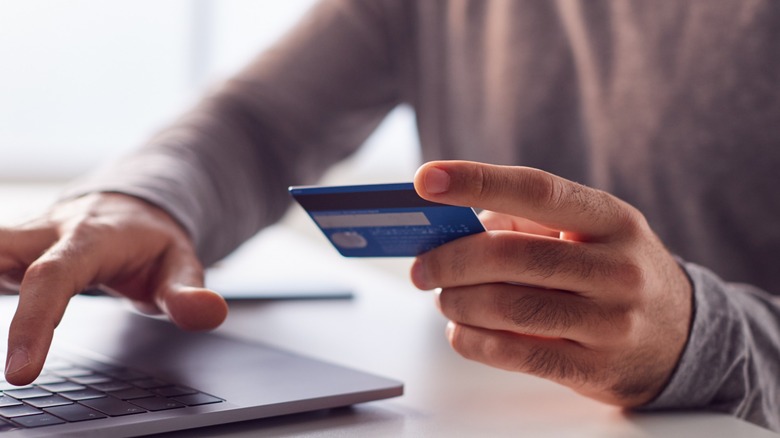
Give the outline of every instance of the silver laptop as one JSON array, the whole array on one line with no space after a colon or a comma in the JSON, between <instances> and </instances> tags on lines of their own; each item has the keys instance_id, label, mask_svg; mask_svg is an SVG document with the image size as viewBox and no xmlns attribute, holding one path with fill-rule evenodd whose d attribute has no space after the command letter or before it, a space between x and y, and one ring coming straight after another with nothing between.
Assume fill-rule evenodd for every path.
<instances>
[{"instance_id":1,"label":"silver laptop","mask_svg":"<svg viewBox=\"0 0 780 438\"><path fill-rule=\"evenodd\" d=\"M60 437L93 435L119 437L137 436L343 406L402 395L403 386L400 382L305 357L265 345L247 342L211 333L187 333L167 322L135 314L116 306L102 306L100 317L79 318L87 310L78 304L107 298L77 297L56 332L53 350L41 377L30 386L19 388L3 383L0 399L0 437L56 436ZM0 297L2 320L6 325L15 306L16 297Z\"/></svg>"}]
</instances>

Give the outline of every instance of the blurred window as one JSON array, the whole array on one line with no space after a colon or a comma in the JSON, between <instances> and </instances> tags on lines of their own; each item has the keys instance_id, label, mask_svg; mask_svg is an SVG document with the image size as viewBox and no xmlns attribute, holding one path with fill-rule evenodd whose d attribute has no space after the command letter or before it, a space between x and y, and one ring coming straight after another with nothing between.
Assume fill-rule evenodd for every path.
<instances>
[{"instance_id":1,"label":"blurred window","mask_svg":"<svg viewBox=\"0 0 780 438\"><path fill-rule=\"evenodd\" d=\"M0 0L0 180L53 180L70 178L137 145L195 101L205 88L229 74L273 42L311 6L314 0L110 0Z\"/></svg>"}]
</instances>

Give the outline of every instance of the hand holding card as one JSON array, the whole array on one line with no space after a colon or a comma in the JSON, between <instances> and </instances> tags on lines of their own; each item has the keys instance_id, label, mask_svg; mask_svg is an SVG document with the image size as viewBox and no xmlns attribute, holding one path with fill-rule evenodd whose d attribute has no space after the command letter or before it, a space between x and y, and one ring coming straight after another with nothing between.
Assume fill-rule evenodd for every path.
<instances>
[{"instance_id":1,"label":"hand holding card","mask_svg":"<svg viewBox=\"0 0 780 438\"><path fill-rule=\"evenodd\" d=\"M485 231L473 209L436 203L422 199L417 194L412 183L319 187L290 187L290 193L305 210L341 254L347 257L413 257L458 238Z\"/></svg>"}]
</instances>

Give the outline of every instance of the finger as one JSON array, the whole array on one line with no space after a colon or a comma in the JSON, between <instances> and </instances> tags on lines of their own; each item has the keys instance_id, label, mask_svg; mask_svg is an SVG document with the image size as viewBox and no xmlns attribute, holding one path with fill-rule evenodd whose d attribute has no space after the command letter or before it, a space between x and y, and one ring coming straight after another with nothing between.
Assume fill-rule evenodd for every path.
<instances>
[{"instance_id":1,"label":"finger","mask_svg":"<svg viewBox=\"0 0 780 438\"><path fill-rule=\"evenodd\" d=\"M29 266L21 283L19 302L9 329L8 352L6 363L6 380L14 384L20 385L29 383L37 377L43 365L51 343L54 330L61 320L68 302L71 297L86 287L96 275L96 267L93 261L102 259L96 248L81 246L71 239L66 238L60 241Z\"/></svg>"},{"instance_id":2,"label":"finger","mask_svg":"<svg viewBox=\"0 0 780 438\"><path fill-rule=\"evenodd\" d=\"M449 320L469 326L548 338L563 338L590 345L605 342L605 338L615 330L622 331L618 325L620 318L609 314L592 300L577 294L562 291L541 289L526 286L502 283L443 289L437 294L437 303L440 310Z\"/></svg>"},{"instance_id":3,"label":"finger","mask_svg":"<svg viewBox=\"0 0 780 438\"><path fill-rule=\"evenodd\" d=\"M527 219L515 216L484 210L479 215L480 221L487 230L506 230L557 238L560 237L560 231L549 229L537 223Z\"/></svg>"},{"instance_id":4,"label":"finger","mask_svg":"<svg viewBox=\"0 0 780 438\"><path fill-rule=\"evenodd\" d=\"M30 264L37 258L50 246L57 240L57 231L51 228L38 227L34 228L20 227L16 228L0 227L0 273L5 273L14 270L22 269Z\"/></svg>"},{"instance_id":5,"label":"finger","mask_svg":"<svg viewBox=\"0 0 780 438\"><path fill-rule=\"evenodd\" d=\"M155 300L158 307L165 312L174 323L185 330L207 330L215 328L221 324L227 316L228 309L226 301L218 294L204 287L204 276L202 266L195 256L194 251L187 246L178 246L167 250L164 256L155 295Z\"/></svg>"},{"instance_id":6,"label":"finger","mask_svg":"<svg viewBox=\"0 0 780 438\"><path fill-rule=\"evenodd\" d=\"M600 245L587 245L573 241L536 236L508 231L489 231L455 240L418 256L412 267L412 280L417 287L424 290L438 288L505 282L523 283L550 289L565 290L590 295L597 292L603 300L610 296L609 292L632 290L644 280L642 270L628 259L617 258L608 248ZM619 298L620 294L612 293L611 298Z\"/></svg>"},{"instance_id":7,"label":"finger","mask_svg":"<svg viewBox=\"0 0 780 438\"><path fill-rule=\"evenodd\" d=\"M542 338L520 335L508 332L486 329L450 322L447 327L447 336L453 349L465 358L473 360L498 368L510 371L527 373L557 382L572 387L577 387L587 384L597 372L597 368L588 349L570 340Z\"/></svg>"},{"instance_id":8,"label":"finger","mask_svg":"<svg viewBox=\"0 0 780 438\"><path fill-rule=\"evenodd\" d=\"M475 207L526 218L551 229L571 232L571 238L578 240L592 240L607 239L631 230L641 223L639 214L627 204L604 192L586 187L537 169L522 167L500 166L462 161L436 161L422 165L415 176L415 188L421 197L436 202Z\"/></svg>"}]
</instances>

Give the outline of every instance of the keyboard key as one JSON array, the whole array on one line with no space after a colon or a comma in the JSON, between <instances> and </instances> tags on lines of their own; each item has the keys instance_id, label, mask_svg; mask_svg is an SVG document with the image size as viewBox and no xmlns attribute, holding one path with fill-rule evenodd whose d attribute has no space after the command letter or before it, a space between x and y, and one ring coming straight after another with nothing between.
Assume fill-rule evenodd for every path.
<instances>
[{"instance_id":1,"label":"keyboard key","mask_svg":"<svg viewBox=\"0 0 780 438\"><path fill-rule=\"evenodd\" d=\"M111 370L106 370L102 371L103 374L114 378L120 380L128 381L133 380L137 380L149 378L147 374L142 373L138 371L122 368L123 369Z\"/></svg>"},{"instance_id":2,"label":"keyboard key","mask_svg":"<svg viewBox=\"0 0 780 438\"><path fill-rule=\"evenodd\" d=\"M52 415L45 413L41 413L43 414L22 417L14 418L14 422L26 427L30 428L46 426L66 423L63 420Z\"/></svg>"},{"instance_id":3,"label":"keyboard key","mask_svg":"<svg viewBox=\"0 0 780 438\"><path fill-rule=\"evenodd\" d=\"M131 388L132 386L126 382L115 380L108 380L110 381L93 384L89 385L94 389L105 392L117 391Z\"/></svg>"},{"instance_id":4,"label":"keyboard key","mask_svg":"<svg viewBox=\"0 0 780 438\"><path fill-rule=\"evenodd\" d=\"M21 404L21 402L11 397L3 395L0 395L0 407L13 406Z\"/></svg>"},{"instance_id":5,"label":"keyboard key","mask_svg":"<svg viewBox=\"0 0 780 438\"><path fill-rule=\"evenodd\" d=\"M127 369L121 366L104 363L93 362L89 364L88 368L101 374L109 375L109 373L121 371Z\"/></svg>"},{"instance_id":6,"label":"keyboard key","mask_svg":"<svg viewBox=\"0 0 780 438\"><path fill-rule=\"evenodd\" d=\"M30 388L25 388L21 389L4 391L4 395L10 396L14 398L23 400L31 398L39 397L43 397L52 395L52 393L43 389L36 387L32 387Z\"/></svg>"},{"instance_id":7,"label":"keyboard key","mask_svg":"<svg viewBox=\"0 0 780 438\"><path fill-rule=\"evenodd\" d=\"M85 385L89 385L108 382L112 380L110 377L97 374L85 376L79 376L71 377L70 380L75 383Z\"/></svg>"},{"instance_id":8,"label":"keyboard key","mask_svg":"<svg viewBox=\"0 0 780 438\"><path fill-rule=\"evenodd\" d=\"M5 432L7 432L20 429L19 428L19 427L3 420L0 420L0 433Z\"/></svg>"},{"instance_id":9,"label":"keyboard key","mask_svg":"<svg viewBox=\"0 0 780 438\"><path fill-rule=\"evenodd\" d=\"M149 397L155 395L150 392L143 389L137 388L128 388L130 389L109 392L108 394L114 397L118 398L122 400L130 400L140 398L144 398Z\"/></svg>"},{"instance_id":10,"label":"keyboard key","mask_svg":"<svg viewBox=\"0 0 780 438\"><path fill-rule=\"evenodd\" d=\"M110 416L118 416L134 414L145 412L145 410L139 407L124 401L111 397L105 397L105 398L85 400L80 402L82 404Z\"/></svg>"},{"instance_id":11,"label":"keyboard key","mask_svg":"<svg viewBox=\"0 0 780 438\"><path fill-rule=\"evenodd\" d=\"M77 401L98 398L106 397L105 393L89 388L85 388L85 389L73 391L64 392L60 393L60 395L70 400Z\"/></svg>"},{"instance_id":12,"label":"keyboard key","mask_svg":"<svg viewBox=\"0 0 780 438\"><path fill-rule=\"evenodd\" d=\"M21 404L22 405L12 406L0 408L0 416L8 418L13 418L21 416L41 414L41 411L33 407L27 405Z\"/></svg>"},{"instance_id":13,"label":"keyboard key","mask_svg":"<svg viewBox=\"0 0 780 438\"><path fill-rule=\"evenodd\" d=\"M80 404L72 404L70 405L48 408L45 409L45 411L69 422L85 421L95 419L106 418L106 415L94 410Z\"/></svg>"},{"instance_id":14,"label":"keyboard key","mask_svg":"<svg viewBox=\"0 0 780 438\"><path fill-rule=\"evenodd\" d=\"M0 391L12 390L29 388L33 386L31 385L17 386L10 383L4 380L0 380Z\"/></svg>"},{"instance_id":15,"label":"keyboard key","mask_svg":"<svg viewBox=\"0 0 780 438\"><path fill-rule=\"evenodd\" d=\"M48 371L61 370L75 367L73 364L66 360L49 356L46 360L44 367L44 371L50 372Z\"/></svg>"},{"instance_id":16,"label":"keyboard key","mask_svg":"<svg viewBox=\"0 0 780 438\"><path fill-rule=\"evenodd\" d=\"M38 387L48 391L58 393L70 391L74 391L86 389L86 387L69 381L63 381L65 382L46 384L41 385Z\"/></svg>"},{"instance_id":17,"label":"keyboard key","mask_svg":"<svg viewBox=\"0 0 780 438\"><path fill-rule=\"evenodd\" d=\"M73 402L61 396L57 395L53 395L48 397L44 397L34 398L26 400L27 403L37 408L43 408L63 405L72 404Z\"/></svg>"},{"instance_id":18,"label":"keyboard key","mask_svg":"<svg viewBox=\"0 0 780 438\"><path fill-rule=\"evenodd\" d=\"M86 376L94 374L93 371L86 368L76 367L70 368L56 369L51 372L57 375L64 377L77 377Z\"/></svg>"},{"instance_id":19,"label":"keyboard key","mask_svg":"<svg viewBox=\"0 0 780 438\"><path fill-rule=\"evenodd\" d=\"M191 388L180 386L172 386L168 387L158 388L151 391L158 395L165 397L171 397L185 395L194 394L198 392L198 391Z\"/></svg>"},{"instance_id":20,"label":"keyboard key","mask_svg":"<svg viewBox=\"0 0 780 438\"><path fill-rule=\"evenodd\" d=\"M193 406L214 403L222 402L224 400L202 393L195 393L197 394L185 395L177 397L173 397L174 400L189 406Z\"/></svg>"},{"instance_id":21,"label":"keyboard key","mask_svg":"<svg viewBox=\"0 0 780 438\"><path fill-rule=\"evenodd\" d=\"M168 386L172 386L171 384L154 378L148 378L150 379L136 380L129 382L133 385L143 389L148 389L164 387Z\"/></svg>"},{"instance_id":22,"label":"keyboard key","mask_svg":"<svg viewBox=\"0 0 780 438\"><path fill-rule=\"evenodd\" d=\"M131 404L132 403L150 411L158 411L185 407L185 405L176 401L162 397L152 397L150 398L145 398L132 400Z\"/></svg>"},{"instance_id":23,"label":"keyboard key","mask_svg":"<svg viewBox=\"0 0 780 438\"><path fill-rule=\"evenodd\" d=\"M58 383L65 382L65 379L59 376L51 374L42 374L32 383L38 386L48 384Z\"/></svg>"}]
</instances>

